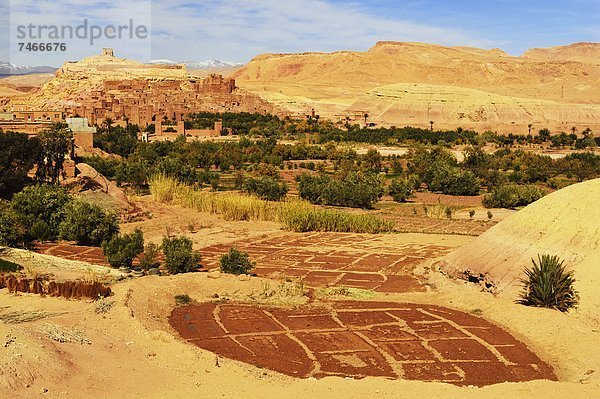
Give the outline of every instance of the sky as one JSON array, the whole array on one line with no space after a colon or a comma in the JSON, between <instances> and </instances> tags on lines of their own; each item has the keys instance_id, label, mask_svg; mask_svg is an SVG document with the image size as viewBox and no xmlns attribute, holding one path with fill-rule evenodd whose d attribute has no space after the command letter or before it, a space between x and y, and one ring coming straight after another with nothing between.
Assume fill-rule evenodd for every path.
<instances>
[{"instance_id":1,"label":"sky","mask_svg":"<svg viewBox=\"0 0 600 399\"><path fill-rule=\"evenodd\" d=\"M520 55L529 48L561 45L582 41L600 42L600 0L407 0L403 1L375 0L151 0L0 0L0 59L18 64L59 66L66 60L76 60L99 52L101 47L114 47L116 55L146 62L152 59L168 59L176 61L218 59L245 63L258 54L267 53L352 50L365 51L380 40L428 42L445 45L460 45L502 49L513 55ZM145 27L149 33L144 37L98 38L91 44L89 37L40 40L29 34L19 38L18 26L82 26L85 20L100 29L112 26ZM65 43L66 51L34 51L20 48L21 44L45 42Z\"/></svg>"}]
</instances>

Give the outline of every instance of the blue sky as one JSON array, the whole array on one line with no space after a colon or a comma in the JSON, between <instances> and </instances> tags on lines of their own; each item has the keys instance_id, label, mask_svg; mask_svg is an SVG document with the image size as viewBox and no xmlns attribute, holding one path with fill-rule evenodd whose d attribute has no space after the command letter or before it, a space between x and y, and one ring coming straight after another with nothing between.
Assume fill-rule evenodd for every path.
<instances>
[{"instance_id":1,"label":"blue sky","mask_svg":"<svg viewBox=\"0 0 600 399\"><path fill-rule=\"evenodd\" d=\"M600 42L600 0L487 0L410 0L402 1L368 0L345 1L337 0L133 0L123 1L93 0L0 0L0 60L9 58L13 63L60 65L66 59L78 59L98 52L101 46L114 47L118 55L146 61L152 59L193 60L218 59L245 62L258 54L270 52L332 51L341 50L366 50L379 40L419 41L451 45L465 45L489 48L497 47L517 56L529 48L559 45L580 41ZM86 18L93 24L105 27L110 24L124 24L133 18L136 24L148 26L152 33L146 40L98 40L94 44L78 39L68 41L67 53L36 53L17 51L16 26L24 24L79 25Z\"/></svg>"}]
</instances>

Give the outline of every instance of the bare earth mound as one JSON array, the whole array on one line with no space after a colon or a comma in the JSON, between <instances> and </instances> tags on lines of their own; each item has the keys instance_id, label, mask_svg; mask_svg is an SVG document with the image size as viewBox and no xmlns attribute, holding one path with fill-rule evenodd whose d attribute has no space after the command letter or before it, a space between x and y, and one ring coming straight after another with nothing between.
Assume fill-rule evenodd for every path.
<instances>
[{"instance_id":1,"label":"bare earth mound","mask_svg":"<svg viewBox=\"0 0 600 399\"><path fill-rule=\"evenodd\" d=\"M600 293L597 288L600 277L600 209L597 202L600 197L600 178L568 187L554 193L531 205L495 226L472 242L450 254L444 260L443 270L455 275L467 272L471 275L484 275L487 281L492 282L498 291L508 296L516 296L520 286L519 279L524 277L523 268L531 266L531 259L540 254L558 255L574 269L577 282L576 287L581 296L581 308L596 313L600 310Z\"/></svg>"}]
</instances>

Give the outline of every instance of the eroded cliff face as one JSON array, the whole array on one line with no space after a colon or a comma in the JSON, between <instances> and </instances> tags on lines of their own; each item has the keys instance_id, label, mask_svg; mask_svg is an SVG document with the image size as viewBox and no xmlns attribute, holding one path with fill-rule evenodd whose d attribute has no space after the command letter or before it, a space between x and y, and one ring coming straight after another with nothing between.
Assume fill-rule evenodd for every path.
<instances>
[{"instance_id":1,"label":"eroded cliff face","mask_svg":"<svg viewBox=\"0 0 600 399\"><path fill-rule=\"evenodd\" d=\"M304 112L314 107L323 116L332 118L353 111L369 112L371 121L389 125L406 125L429 126L429 120L435 121L437 127L456 127L521 132L531 123L538 128L547 127L557 130L568 130L572 127L600 127L600 45L591 43L580 43L569 46L546 49L534 49L519 57L509 55L499 49L487 50L465 47L447 47L418 43L380 42L366 52L353 52L285 54L268 54L257 57L233 75L239 86L293 112Z\"/></svg>"}]
</instances>

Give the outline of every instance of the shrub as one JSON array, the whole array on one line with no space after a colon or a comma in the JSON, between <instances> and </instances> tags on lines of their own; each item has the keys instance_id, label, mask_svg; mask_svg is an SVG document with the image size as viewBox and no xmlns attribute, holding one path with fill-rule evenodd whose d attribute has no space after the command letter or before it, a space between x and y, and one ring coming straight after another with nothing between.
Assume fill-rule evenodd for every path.
<instances>
[{"instance_id":1,"label":"shrub","mask_svg":"<svg viewBox=\"0 0 600 399\"><path fill-rule=\"evenodd\" d=\"M273 165L268 164L264 163L259 163L261 164L257 165L256 172L257 175L263 177L279 178L279 172L277 168Z\"/></svg>"},{"instance_id":2,"label":"shrub","mask_svg":"<svg viewBox=\"0 0 600 399\"><path fill-rule=\"evenodd\" d=\"M262 199L272 201L279 201L288 193L288 186L284 183L280 183L277 179L269 177L263 177L261 178L252 178L247 180L244 185L245 191Z\"/></svg>"},{"instance_id":3,"label":"shrub","mask_svg":"<svg viewBox=\"0 0 600 399\"><path fill-rule=\"evenodd\" d=\"M115 169L115 178L118 185L128 184L137 189L146 185L147 184L149 164L140 159L130 158L118 164Z\"/></svg>"},{"instance_id":4,"label":"shrub","mask_svg":"<svg viewBox=\"0 0 600 399\"><path fill-rule=\"evenodd\" d=\"M231 248L228 253L222 256L220 262L221 266L220 267L222 272L225 273L238 275L243 274L248 274L254 269L255 265L249 258L248 254L239 251L234 248Z\"/></svg>"},{"instance_id":5,"label":"shrub","mask_svg":"<svg viewBox=\"0 0 600 399\"><path fill-rule=\"evenodd\" d=\"M140 258L140 266L143 270L147 270L160 267L160 263L158 260L159 251L159 247L153 243L149 243L145 248L143 253Z\"/></svg>"},{"instance_id":6,"label":"shrub","mask_svg":"<svg viewBox=\"0 0 600 399\"><path fill-rule=\"evenodd\" d=\"M530 306L542 307L555 309L565 312L574 307L578 304L579 298L578 294L574 288L575 279L573 271L567 271L563 261L556 256L544 255L538 256L538 262L532 259L533 267L525 270L526 278L522 280L524 286L524 290L518 303Z\"/></svg>"},{"instance_id":7,"label":"shrub","mask_svg":"<svg viewBox=\"0 0 600 399\"><path fill-rule=\"evenodd\" d=\"M45 221L39 220L34 223L31 227L29 231L29 235L39 242L44 242L49 240L51 236L51 231L49 225Z\"/></svg>"},{"instance_id":8,"label":"shrub","mask_svg":"<svg viewBox=\"0 0 600 399\"><path fill-rule=\"evenodd\" d=\"M445 214L448 219L452 219L453 214L453 210L452 207L448 206L445 209Z\"/></svg>"},{"instance_id":9,"label":"shrub","mask_svg":"<svg viewBox=\"0 0 600 399\"><path fill-rule=\"evenodd\" d=\"M573 180L565 177L557 176L556 177L550 178L547 182L550 188L558 190L565 188L577 182Z\"/></svg>"},{"instance_id":10,"label":"shrub","mask_svg":"<svg viewBox=\"0 0 600 399\"><path fill-rule=\"evenodd\" d=\"M194 271L198 268L201 257L199 253L193 251L193 243L188 237L164 237L162 243L162 250L165 256L165 265L170 274L186 273Z\"/></svg>"},{"instance_id":11,"label":"shrub","mask_svg":"<svg viewBox=\"0 0 600 399\"><path fill-rule=\"evenodd\" d=\"M113 268L126 267L131 267L133 260L144 251L144 240L142 231L138 228L131 234L115 235L109 240L104 242L102 246L104 255L106 256L109 263Z\"/></svg>"},{"instance_id":12,"label":"shrub","mask_svg":"<svg viewBox=\"0 0 600 399\"><path fill-rule=\"evenodd\" d=\"M99 206L76 200L66 206L64 219L59 228L60 238L66 240L75 241L80 245L100 246L105 241L109 240L120 231L116 214L104 212Z\"/></svg>"},{"instance_id":13,"label":"shrub","mask_svg":"<svg viewBox=\"0 0 600 399\"><path fill-rule=\"evenodd\" d=\"M388 192L395 202L406 202L410 198L414 197L414 184L407 179L393 180L388 189Z\"/></svg>"},{"instance_id":14,"label":"shrub","mask_svg":"<svg viewBox=\"0 0 600 399\"><path fill-rule=\"evenodd\" d=\"M445 167L435 171L431 180L428 184L428 186L431 191L437 191L451 195L462 195L471 196L478 195L480 190L480 182L473 172L469 171L461 171L460 169L451 167Z\"/></svg>"},{"instance_id":15,"label":"shrub","mask_svg":"<svg viewBox=\"0 0 600 399\"><path fill-rule=\"evenodd\" d=\"M193 302L189 295L185 294L181 294L179 295L175 295L174 297L176 305L177 306L184 306L188 305Z\"/></svg>"},{"instance_id":16,"label":"shrub","mask_svg":"<svg viewBox=\"0 0 600 399\"><path fill-rule=\"evenodd\" d=\"M492 192L484 197L483 201L483 205L488 208L506 208L510 209L528 205L538 200L546 195L546 192L541 188L535 185L521 185L511 184L509 185L505 185L494 188Z\"/></svg>"},{"instance_id":17,"label":"shrub","mask_svg":"<svg viewBox=\"0 0 600 399\"><path fill-rule=\"evenodd\" d=\"M24 268L21 265L8 261L1 259L0 260L0 272L5 273L14 273Z\"/></svg>"},{"instance_id":18,"label":"shrub","mask_svg":"<svg viewBox=\"0 0 600 399\"><path fill-rule=\"evenodd\" d=\"M167 157L162 160L157 166L157 170L160 174L174 178L178 181L191 184L195 182L198 178L196 170L190 166L181 161L180 159L172 157Z\"/></svg>"},{"instance_id":19,"label":"shrub","mask_svg":"<svg viewBox=\"0 0 600 399\"><path fill-rule=\"evenodd\" d=\"M87 164L94 168L97 172L109 179L113 179L115 177L116 169L120 162L114 159L108 158L104 158L94 155L95 156L87 157L83 158L82 161Z\"/></svg>"}]
</instances>

